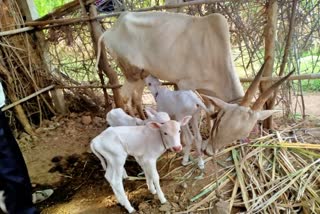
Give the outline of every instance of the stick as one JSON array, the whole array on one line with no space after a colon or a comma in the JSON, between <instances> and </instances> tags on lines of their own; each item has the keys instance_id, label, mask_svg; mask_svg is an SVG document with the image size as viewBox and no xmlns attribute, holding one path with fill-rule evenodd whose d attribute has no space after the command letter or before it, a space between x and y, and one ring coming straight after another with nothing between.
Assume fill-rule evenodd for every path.
<instances>
[{"instance_id":1,"label":"stick","mask_svg":"<svg viewBox=\"0 0 320 214\"><path fill-rule=\"evenodd\" d=\"M87 17L73 18L63 19L59 19L44 21L36 21L26 22L25 25L31 27L29 28L24 28L17 32L7 32L9 31L0 32L0 36L9 35L13 35L19 33L26 32L34 29L34 27L38 27L40 29L50 28L59 26L72 24L76 23L89 21L96 20L101 20L105 18L117 16L124 12L112 12L114 13L110 13L93 17L89 18ZM222 2L226 2L226 0L203 0L205 1L200 1L186 2L179 4L156 6L145 8L144 8L133 10L133 12L139 12L155 10L178 8L186 6L205 4L215 3Z\"/></svg>"},{"instance_id":2,"label":"stick","mask_svg":"<svg viewBox=\"0 0 320 214\"><path fill-rule=\"evenodd\" d=\"M312 74L296 75L292 76L287 79L289 80L305 80L316 79L320 79L320 75L319 73L317 74ZM260 81L276 81L281 79L283 77L279 76L276 76L278 77L262 77ZM240 78L240 81L243 82L249 82L253 81L254 78Z\"/></svg>"},{"instance_id":3,"label":"stick","mask_svg":"<svg viewBox=\"0 0 320 214\"><path fill-rule=\"evenodd\" d=\"M6 106L1 109L3 111L5 111L15 106L32 98L42 93L52 89L56 86L55 85L51 85L38 91L28 96Z\"/></svg>"},{"instance_id":4,"label":"stick","mask_svg":"<svg viewBox=\"0 0 320 214\"><path fill-rule=\"evenodd\" d=\"M0 36L5 36L12 35L24 32L30 31L34 29L34 27L22 27L24 28L20 28L13 30L6 31L0 32Z\"/></svg>"},{"instance_id":5,"label":"stick","mask_svg":"<svg viewBox=\"0 0 320 214\"><path fill-rule=\"evenodd\" d=\"M92 85L82 86L68 86L58 85L60 86L56 86L56 88L63 88L67 89L76 88L85 88L83 89L90 88L101 88L112 89L116 89L122 87L122 85L104 85L96 86Z\"/></svg>"}]
</instances>

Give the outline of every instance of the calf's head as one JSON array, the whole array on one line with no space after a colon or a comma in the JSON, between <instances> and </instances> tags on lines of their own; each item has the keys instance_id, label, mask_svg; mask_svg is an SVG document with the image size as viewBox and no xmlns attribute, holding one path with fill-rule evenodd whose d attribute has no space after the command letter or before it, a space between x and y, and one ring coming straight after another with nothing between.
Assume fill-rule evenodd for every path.
<instances>
[{"instance_id":1,"label":"calf's head","mask_svg":"<svg viewBox=\"0 0 320 214\"><path fill-rule=\"evenodd\" d=\"M151 75L148 76L144 79L145 83L153 95L154 95L158 92L158 88L160 87L162 83L159 80L159 79Z\"/></svg>"},{"instance_id":2,"label":"calf's head","mask_svg":"<svg viewBox=\"0 0 320 214\"><path fill-rule=\"evenodd\" d=\"M275 83L267 90L261 94L254 104L250 108L250 103L259 85L260 79L262 75L265 62L248 89L241 103L239 104L230 104L223 101L217 98L204 95L203 94L203 98L208 102L210 102L216 106L219 110L216 115L214 123L210 133L210 139L207 143L202 145L203 150L207 153L211 155L216 151L223 147L231 144L237 140L247 137L250 133L254 126L258 120L263 120L267 118L278 110L261 110L264 104L270 96L274 90L282 84L293 72L290 73L286 76Z\"/></svg>"},{"instance_id":3,"label":"calf's head","mask_svg":"<svg viewBox=\"0 0 320 214\"><path fill-rule=\"evenodd\" d=\"M186 116L180 121L170 120L164 123L152 122L147 123L148 128L159 130L162 142L165 148L175 152L180 152L182 149L182 147L180 139L181 129L180 127L188 124L188 123L191 118L191 116Z\"/></svg>"},{"instance_id":4,"label":"calf's head","mask_svg":"<svg viewBox=\"0 0 320 214\"><path fill-rule=\"evenodd\" d=\"M158 112L150 107L146 107L145 110L148 117L147 123L149 121L154 121L159 123L163 123L169 121L170 119L170 115L169 117L168 113L164 112Z\"/></svg>"}]
</instances>

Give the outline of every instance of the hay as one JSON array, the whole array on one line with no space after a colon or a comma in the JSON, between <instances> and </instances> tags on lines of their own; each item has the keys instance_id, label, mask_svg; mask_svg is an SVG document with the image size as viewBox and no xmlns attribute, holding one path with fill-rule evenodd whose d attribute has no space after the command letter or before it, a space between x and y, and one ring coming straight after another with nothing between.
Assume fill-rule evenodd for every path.
<instances>
[{"instance_id":1,"label":"hay","mask_svg":"<svg viewBox=\"0 0 320 214\"><path fill-rule=\"evenodd\" d=\"M219 172L219 176L217 180L211 175L212 181L197 194L190 199L190 204L185 211L177 212L180 213L201 213L205 211L214 213L214 209L218 209L219 204L224 204L226 213L237 213L241 212L248 213L320 213L320 156L319 152L320 148L319 144L292 142L298 139L303 142L303 137L311 138L305 135L303 130L286 128L284 131L258 138L253 140L251 144L236 146L223 150L217 155L228 154L226 159L231 158L233 164L223 169L222 173ZM222 197L217 196L215 191L217 187L224 193ZM292 136L292 132L300 134L298 135ZM210 156L209 160L213 160Z\"/></svg>"}]
</instances>

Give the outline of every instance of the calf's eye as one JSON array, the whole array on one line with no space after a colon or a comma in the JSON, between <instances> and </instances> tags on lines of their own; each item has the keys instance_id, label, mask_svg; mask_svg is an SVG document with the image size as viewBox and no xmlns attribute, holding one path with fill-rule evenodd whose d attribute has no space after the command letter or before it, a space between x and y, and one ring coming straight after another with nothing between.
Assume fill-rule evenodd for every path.
<instances>
[{"instance_id":1,"label":"calf's eye","mask_svg":"<svg viewBox=\"0 0 320 214\"><path fill-rule=\"evenodd\" d=\"M167 135L166 131L165 133L164 131L164 135Z\"/></svg>"},{"instance_id":2,"label":"calf's eye","mask_svg":"<svg viewBox=\"0 0 320 214\"><path fill-rule=\"evenodd\" d=\"M148 83L149 86L151 86L151 83Z\"/></svg>"},{"instance_id":3,"label":"calf's eye","mask_svg":"<svg viewBox=\"0 0 320 214\"><path fill-rule=\"evenodd\" d=\"M179 133L181 133L181 130L179 130Z\"/></svg>"}]
</instances>

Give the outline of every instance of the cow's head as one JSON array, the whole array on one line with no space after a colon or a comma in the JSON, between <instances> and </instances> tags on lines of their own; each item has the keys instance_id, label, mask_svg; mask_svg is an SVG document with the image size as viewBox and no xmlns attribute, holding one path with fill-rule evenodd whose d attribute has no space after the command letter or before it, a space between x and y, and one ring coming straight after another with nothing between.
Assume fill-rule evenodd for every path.
<instances>
[{"instance_id":1,"label":"cow's head","mask_svg":"<svg viewBox=\"0 0 320 214\"><path fill-rule=\"evenodd\" d=\"M259 85L260 79L262 75L265 62L248 89L243 99L240 104L230 104L225 102L220 99L213 97L203 95L204 100L211 103L219 109L215 116L216 118L210 133L210 137L209 142L205 143L202 147L208 154L213 155L214 151L221 149L223 147L231 144L237 140L242 139L248 136L258 120L263 120L267 118L278 110L261 110L264 104L276 88L280 86L293 72L290 73L286 76L275 83L267 90L261 94L254 104L250 107L251 101Z\"/></svg>"}]
</instances>

